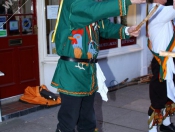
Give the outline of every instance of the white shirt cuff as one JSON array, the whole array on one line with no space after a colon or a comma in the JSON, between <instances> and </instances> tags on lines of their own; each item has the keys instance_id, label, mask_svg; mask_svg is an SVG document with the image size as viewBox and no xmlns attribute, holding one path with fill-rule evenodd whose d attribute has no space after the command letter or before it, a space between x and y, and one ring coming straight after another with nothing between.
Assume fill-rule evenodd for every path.
<instances>
[{"instance_id":1,"label":"white shirt cuff","mask_svg":"<svg viewBox=\"0 0 175 132\"><path fill-rule=\"evenodd\" d=\"M125 30L126 35L129 35L128 28L130 27L126 27Z\"/></svg>"}]
</instances>

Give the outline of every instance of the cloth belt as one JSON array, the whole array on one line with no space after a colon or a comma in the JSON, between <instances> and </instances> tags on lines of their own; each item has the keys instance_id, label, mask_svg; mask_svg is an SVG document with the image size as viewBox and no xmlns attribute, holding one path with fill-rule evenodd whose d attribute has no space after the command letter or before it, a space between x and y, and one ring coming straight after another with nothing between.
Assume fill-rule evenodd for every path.
<instances>
[{"instance_id":1,"label":"cloth belt","mask_svg":"<svg viewBox=\"0 0 175 132\"><path fill-rule=\"evenodd\" d=\"M61 56L60 59L67 61L75 62L79 62L92 63L97 63L98 61L98 59L80 59L74 58L63 56Z\"/></svg>"}]
</instances>

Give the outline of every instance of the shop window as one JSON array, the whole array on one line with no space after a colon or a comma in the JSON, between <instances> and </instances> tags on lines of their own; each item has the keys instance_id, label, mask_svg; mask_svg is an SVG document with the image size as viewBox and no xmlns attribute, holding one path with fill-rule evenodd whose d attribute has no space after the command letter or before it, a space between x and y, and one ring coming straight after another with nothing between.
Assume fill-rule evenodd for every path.
<instances>
[{"instance_id":1,"label":"shop window","mask_svg":"<svg viewBox=\"0 0 175 132\"><path fill-rule=\"evenodd\" d=\"M123 40L117 39L107 39L101 38L100 41L100 50L104 50L114 48L126 46L135 45L137 42L137 38L133 37L129 38L131 39L121 39ZM130 26L138 24L136 22L136 5L132 5L129 7L128 14L125 16L117 16L119 17L110 18L111 22L112 22L124 25L125 26Z\"/></svg>"},{"instance_id":2,"label":"shop window","mask_svg":"<svg viewBox=\"0 0 175 132\"><path fill-rule=\"evenodd\" d=\"M55 43L52 43L51 41L52 35L54 31L57 15L59 6L58 5L58 0L45 0L45 11L46 29L46 34L47 42L46 47L47 53L47 57L57 56L56 53ZM111 49L113 50L134 45L137 45L137 38L131 37L131 38L126 40L116 39L107 39L101 38L100 41L100 49L102 52L102 53L98 55L104 54L109 53L111 52L109 52ZM120 17L110 18L112 22L122 24L128 26L136 25L137 23L137 6L139 5L131 5L129 8L129 10L127 16ZM107 53L106 51L107 49L108 51ZM106 52L103 52L104 50ZM129 51L131 51L130 49ZM127 54L127 51L126 52Z\"/></svg>"},{"instance_id":3,"label":"shop window","mask_svg":"<svg viewBox=\"0 0 175 132\"><path fill-rule=\"evenodd\" d=\"M110 39L100 38L100 50L110 49L113 48L117 48L118 46L118 39Z\"/></svg>"},{"instance_id":4,"label":"shop window","mask_svg":"<svg viewBox=\"0 0 175 132\"><path fill-rule=\"evenodd\" d=\"M53 35L56 22L59 5L58 7L58 0L45 0L45 12L46 10L45 14L46 26L46 30L47 46L47 54L52 55L56 55L56 52L55 43L52 43L51 41L52 35Z\"/></svg>"},{"instance_id":5,"label":"shop window","mask_svg":"<svg viewBox=\"0 0 175 132\"><path fill-rule=\"evenodd\" d=\"M137 21L136 16L137 9L136 5L132 5L130 6L129 7L129 8L127 16L122 16L121 19L121 24L125 25L126 26L130 26L137 25ZM126 46L133 45L137 43L137 38L133 37L132 37L129 39L125 40L121 40L121 46Z\"/></svg>"}]
</instances>

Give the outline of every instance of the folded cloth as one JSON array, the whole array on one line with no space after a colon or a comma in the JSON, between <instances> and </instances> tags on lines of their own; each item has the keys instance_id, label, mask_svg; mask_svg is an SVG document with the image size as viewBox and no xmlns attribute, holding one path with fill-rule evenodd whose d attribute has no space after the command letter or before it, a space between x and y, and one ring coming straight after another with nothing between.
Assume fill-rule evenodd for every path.
<instances>
[{"instance_id":1,"label":"folded cloth","mask_svg":"<svg viewBox=\"0 0 175 132\"><path fill-rule=\"evenodd\" d=\"M96 92L99 92L102 98L102 100L107 101L108 101L108 99L107 95L108 89L105 83L106 78L105 77L98 63L96 63L97 73L98 87L98 91Z\"/></svg>"}]
</instances>

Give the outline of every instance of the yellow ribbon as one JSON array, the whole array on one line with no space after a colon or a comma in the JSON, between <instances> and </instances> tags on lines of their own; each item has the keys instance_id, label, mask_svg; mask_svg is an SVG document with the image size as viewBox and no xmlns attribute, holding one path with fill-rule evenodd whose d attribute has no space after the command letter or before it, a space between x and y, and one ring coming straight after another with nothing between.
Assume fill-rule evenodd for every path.
<instances>
[{"instance_id":1,"label":"yellow ribbon","mask_svg":"<svg viewBox=\"0 0 175 132\"><path fill-rule=\"evenodd\" d=\"M56 42L55 41L55 37L58 26L61 12L63 3L64 0L60 0L60 5L57 18L55 27L54 32L52 38L52 43Z\"/></svg>"}]
</instances>

